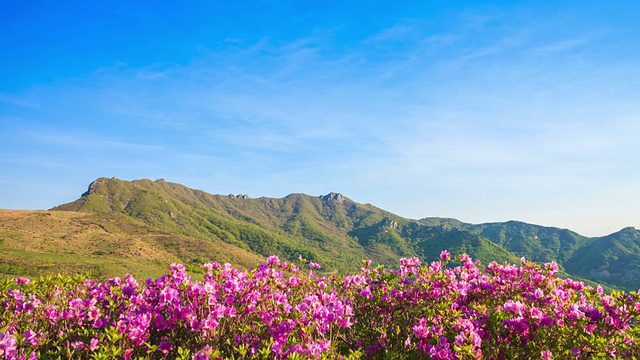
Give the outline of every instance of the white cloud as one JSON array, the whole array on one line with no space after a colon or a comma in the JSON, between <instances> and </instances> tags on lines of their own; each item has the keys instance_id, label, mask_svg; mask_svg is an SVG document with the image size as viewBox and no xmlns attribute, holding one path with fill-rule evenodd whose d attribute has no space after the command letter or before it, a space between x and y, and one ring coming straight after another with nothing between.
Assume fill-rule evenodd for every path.
<instances>
[{"instance_id":1,"label":"white cloud","mask_svg":"<svg viewBox=\"0 0 640 360\"><path fill-rule=\"evenodd\" d=\"M568 40L564 40L558 41L548 44L543 45L533 49L533 52L541 54L553 53L563 51L571 50L579 48L588 43L588 39L572 39Z\"/></svg>"},{"instance_id":2,"label":"white cloud","mask_svg":"<svg viewBox=\"0 0 640 360\"><path fill-rule=\"evenodd\" d=\"M123 150L137 152L137 151L148 152L157 152L165 150L165 147L158 145L121 141L100 137L99 135L88 133L79 133L73 134L66 132L57 132L49 130L42 132L29 131L25 132L25 136L33 138L37 141L65 148L73 148L79 150L81 148L86 151L87 149L100 150Z\"/></svg>"},{"instance_id":3,"label":"white cloud","mask_svg":"<svg viewBox=\"0 0 640 360\"><path fill-rule=\"evenodd\" d=\"M9 95L0 93L0 102L4 102L9 104L27 108L38 108L42 107L39 104L29 101L23 99L19 97Z\"/></svg>"}]
</instances>

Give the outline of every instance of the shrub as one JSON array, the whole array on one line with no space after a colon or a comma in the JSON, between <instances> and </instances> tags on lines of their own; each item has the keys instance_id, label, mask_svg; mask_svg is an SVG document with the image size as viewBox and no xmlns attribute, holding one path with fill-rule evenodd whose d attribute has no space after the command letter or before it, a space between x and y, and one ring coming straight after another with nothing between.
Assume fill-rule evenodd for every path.
<instances>
[{"instance_id":1,"label":"shrub","mask_svg":"<svg viewBox=\"0 0 640 360\"><path fill-rule=\"evenodd\" d=\"M455 267L446 250L440 260L425 265L417 258L401 259L399 269L373 268L367 260L359 274L327 277L315 275L319 265L312 262L302 270L295 264L280 261L275 255L254 269L241 271L227 264L203 264L204 281L192 281L183 265L172 264L168 275L140 284L130 275L100 283L86 277L49 277L31 281L23 277L0 285L0 356L9 359L53 358L140 359L176 358L180 359L327 358L473 359L488 358L626 358L640 356L637 342L640 302L636 293L614 292L610 294L576 281L556 277L557 266L553 263L541 265L522 259L522 265L491 263L483 269L463 254Z\"/></svg>"}]
</instances>

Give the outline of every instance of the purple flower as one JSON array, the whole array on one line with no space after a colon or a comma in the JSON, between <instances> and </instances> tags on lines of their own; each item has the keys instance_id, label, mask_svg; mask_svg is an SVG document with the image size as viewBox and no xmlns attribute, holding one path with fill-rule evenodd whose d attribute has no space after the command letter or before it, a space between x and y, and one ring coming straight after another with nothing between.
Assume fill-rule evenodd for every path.
<instances>
[{"instance_id":1,"label":"purple flower","mask_svg":"<svg viewBox=\"0 0 640 360\"><path fill-rule=\"evenodd\" d=\"M429 334L429 328L427 327L427 323L425 319L421 318L418 323L418 324L412 327L413 332L415 336L419 339L426 339Z\"/></svg>"},{"instance_id":2,"label":"purple flower","mask_svg":"<svg viewBox=\"0 0 640 360\"><path fill-rule=\"evenodd\" d=\"M0 355L4 355L8 358L10 356L15 354L17 350L16 347L16 340L12 335L2 332L0 332Z\"/></svg>"},{"instance_id":3,"label":"purple flower","mask_svg":"<svg viewBox=\"0 0 640 360\"><path fill-rule=\"evenodd\" d=\"M97 338L93 338L90 340L90 344L89 347L90 351L94 351L99 348L99 342Z\"/></svg>"},{"instance_id":4,"label":"purple flower","mask_svg":"<svg viewBox=\"0 0 640 360\"><path fill-rule=\"evenodd\" d=\"M557 272L559 268L556 262L552 261L553 262L546 263L545 262L544 267L552 273L553 273Z\"/></svg>"},{"instance_id":5,"label":"purple flower","mask_svg":"<svg viewBox=\"0 0 640 360\"><path fill-rule=\"evenodd\" d=\"M197 352L193 357L194 360L209 360L211 359L211 355L212 349L209 345L206 345L203 349Z\"/></svg>"},{"instance_id":6,"label":"purple flower","mask_svg":"<svg viewBox=\"0 0 640 360\"><path fill-rule=\"evenodd\" d=\"M371 298L372 296L371 290L369 286L368 286L361 290L361 291L360 295L365 298Z\"/></svg>"},{"instance_id":7,"label":"purple flower","mask_svg":"<svg viewBox=\"0 0 640 360\"><path fill-rule=\"evenodd\" d=\"M82 341L75 341L70 344L71 348L75 350L81 350L87 347L86 346Z\"/></svg>"},{"instance_id":8,"label":"purple flower","mask_svg":"<svg viewBox=\"0 0 640 360\"><path fill-rule=\"evenodd\" d=\"M596 321L600 320L603 316L603 315L598 309L594 308L590 308L586 309L582 308L581 310L584 311L585 315L592 321Z\"/></svg>"},{"instance_id":9,"label":"purple flower","mask_svg":"<svg viewBox=\"0 0 640 360\"><path fill-rule=\"evenodd\" d=\"M451 255L447 250L443 250L440 254L440 258L443 260L447 261L451 260Z\"/></svg>"},{"instance_id":10,"label":"purple flower","mask_svg":"<svg viewBox=\"0 0 640 360\"><path fill-rule=\"evenodd\" d=\"M15 280L16 284L21 285L25 284L29 284L31 281L30 279L22 277L18 277L20 278L15 278Z\"/></svg>"},{"instance_id":11,"label":"purple flower","mask_svg":"<svg viewBox=\"0 0 640 360\"><path fill-rule=\"evenodd\" d=\"M542 289L538 288L536 288L533 294L535 299L540 299L544 297L544 293Z\"/></svg>"},{"instance_id":12,"label":"purple flower","mask_svg":"<svg viewBox=\"0 0 640 360\"><path fill-rule=\"evenodd\" d=\"M552 352L549 350L545 350L541 352L541 359L544 360L551 360L553 359Z\"/></svg>"},{"instance_id":13,"label":"purple flower","mask_svg":"<svg viewBox=\"0 0 640 360\"><path fill-rule=\"evenodd\" d=\"M399 261L401 265L408 267L413 267L420 266L421 264L421 262L419 258L415 257L411 258L401 258Z\"/></svg>"},{"instance_id":14,"label":"purple flower","mask_svg":"<svg viewBox=\"0 0 640 360\"><path fill-rule=\"evenodd\" d=\"M37 333L35 333L30 327L23 335L25 339L25 342L32 345L39 345L40 341L37 338Z\"/></svg>"},{"instance_id":15,"label":"purple flower","mask_svg":"<svg viewBox=\"0 0 640 360\"><path fill-rule=\"evenodd\" d=\"M513 312L519 316L521 316L524 314L525 306L521 301L517 301L509 300L503 305L504 312Z\"/></svg>"},{"instance_id":16,"label":"purple flower","mask_svg":"<svg viewBox=\"0 0 640 360\"><path fill-rule=\"evenodd\" d=\"M132 358L133 354L133 350L131 348L124 350L124 354L123 356L124 360L130 360Z\"/></svg>"},{"instance_id":17,"label":"purple flower","mask_svg":"<svg viewBox=\"0 0 640 360\"><path fill-rule=\"evenodd\" d=\"M166 355L173 349L172 344L168 341L164 340L160 342L158 349L165 355Z\"/></svg>"},{"instance_id":18,"label":"purple flower","mask_svg":"<svg viewBox=\"0 0 640 360\"><path fill-rule=\"evenodd\" d=\"M267 259L267 264L270 265L274 265L279 263L280 261L280 260L277 256L273 255L274 256L269 256Z\"/></svg>"},{"instance_id":19,"label":"purple flower","mask_svg":"<svg viewBox=\"0 0 640 360\"><path fill-rule=\"evenodd\" d=\"M575 347L571 348L571 350L572 354L576 357L580 357L581 352L579 348Z\"/></svg>"}]
</instances>

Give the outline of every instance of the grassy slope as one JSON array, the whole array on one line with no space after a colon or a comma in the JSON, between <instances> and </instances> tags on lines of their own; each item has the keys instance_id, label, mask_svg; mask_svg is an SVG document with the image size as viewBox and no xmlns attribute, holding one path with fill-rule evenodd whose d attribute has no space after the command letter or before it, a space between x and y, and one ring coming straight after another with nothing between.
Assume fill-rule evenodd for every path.
<instances>
[{"instance_id":1,"label":"grassy slope","mask_svg":"<svg viewBox=\"0 0 640 360\"><path fill-rule=\"evenodd\" d=\"M82 273L91 270L96 277L101 279L131 273L142 278L157 276L166 272L168 264L175 262L193 263L207 261L231 262L239 266L254 266L261 258L246 251L227 244L178 235L146 225L142 222L117 213L106 213L102 214L59 211L22 211L0 210L0 274L32 276L57 273L70 274Z\"/></svg>"}]
</instances>

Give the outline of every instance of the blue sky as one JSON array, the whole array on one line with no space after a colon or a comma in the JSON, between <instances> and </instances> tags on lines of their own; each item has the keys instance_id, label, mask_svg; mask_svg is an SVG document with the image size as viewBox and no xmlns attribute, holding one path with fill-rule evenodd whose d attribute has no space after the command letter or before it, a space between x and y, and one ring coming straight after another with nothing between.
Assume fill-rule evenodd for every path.
<instances>
[{"instance_id":1,"label":"blue sky","mask_svg":"<svg viewBox=\"0 0 640 360\"><path fill-rule=\"evenodd\" d=\"M0 4L0 176L0 209L45 209L74 200L98 177L116 177L127 180L163 178L212 193L278 197L297 192L318 195L334 191L412 219L433 216L452 217L471 223L516 220L571 229L585 235L600 236L628 226L640 227L640 30L638 1L563 1L398 1L295 1L81 2L8 0Z\"/></svg>"}]
</instances>

